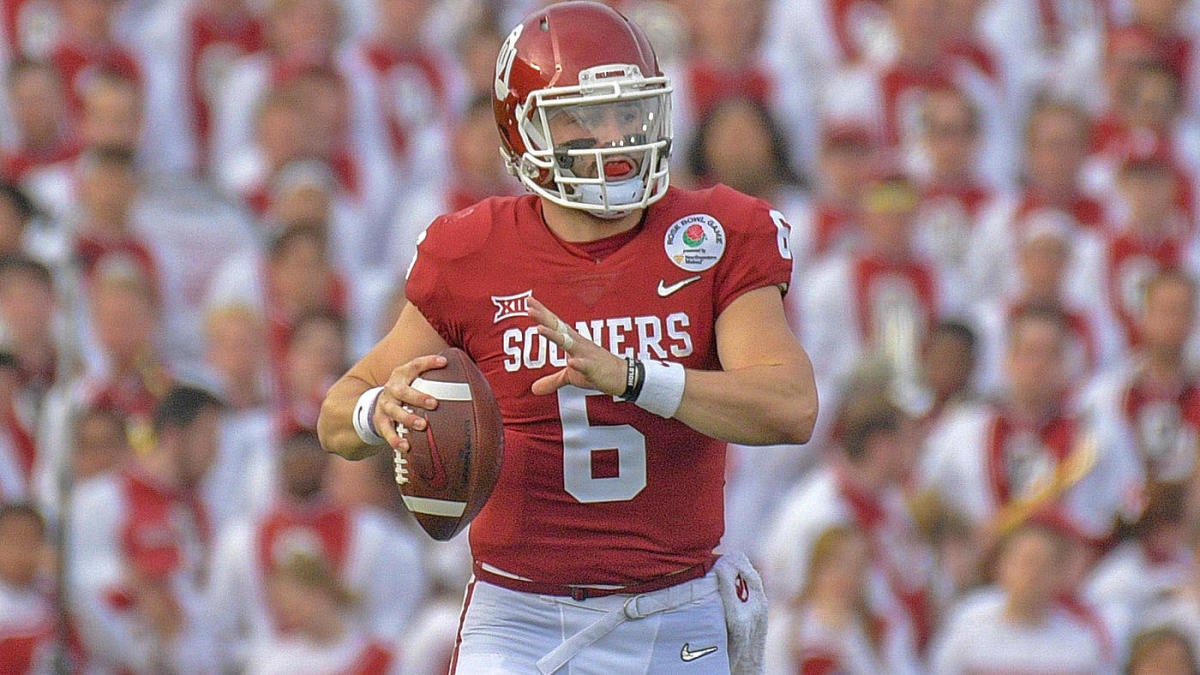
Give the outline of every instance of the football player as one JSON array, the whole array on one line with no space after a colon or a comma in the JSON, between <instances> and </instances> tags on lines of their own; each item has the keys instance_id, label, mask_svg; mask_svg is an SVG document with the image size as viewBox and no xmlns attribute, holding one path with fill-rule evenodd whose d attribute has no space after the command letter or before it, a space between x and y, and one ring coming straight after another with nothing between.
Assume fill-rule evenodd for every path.
<instances>
[{"instance_id":1,"label":"football player","mask_svg":"<svg viewBox=\"0 0 1200 675\"><path fill-rule=\"evenodd\" d=\"M565 2L536 11L514 28L501 47L496 65L494 103L505 159L532 195L490 199L435 220L422 236L407 278L407 302L394 328L329 390L318 427L325 448L350 459L368 457L388 444L402 460L409 446L396 426L422 431L426 421L410 410L435 408L437 400L410 385L420 373L446 365L439 352L450 345L466 350L488 378L505 420L505 457L498 484L469 530L475 577L468 588L453 669L459 673L552 673L569 664L572 672L728 673L742 655L730 653L722 596L748 604L756 575L745 567L733 594L718 592L718 579L738 579L713 551L722 536L725 444L806 443L816 418L817 400L811 363L786 323L782 299L791 271L788 222L769 205L722 186L694 193L668 186L671 89L643 32L615 10L594 2ZM354 424L356 411L369 422Z\"/></svg>"}]
</instances>

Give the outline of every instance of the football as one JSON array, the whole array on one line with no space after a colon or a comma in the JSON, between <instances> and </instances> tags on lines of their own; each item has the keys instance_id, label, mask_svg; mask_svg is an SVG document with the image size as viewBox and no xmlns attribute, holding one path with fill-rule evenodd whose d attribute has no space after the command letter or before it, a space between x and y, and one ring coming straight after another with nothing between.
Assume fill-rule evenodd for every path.
<instances>
[{"instance_id":1,"label":"football","mask_svg":"<svg viewBox=\"0 0 1200 675\"><path fill-rule=\"evenodd\" d=\"M501 414L489 384L474 362L461 349L449 348L440 353L448 360L444 368L427 371L414 381L411 386L439 400L437 408L431 411L419 409L414 412L428 420L425 430L407 430L405 436L411 449L403 455L396 453L396 480L405 505L425 531L435 540L446 541L458 534L479 512L489 497L499 475L503 452L503 430Z\"/></svg>"}]
</instances>

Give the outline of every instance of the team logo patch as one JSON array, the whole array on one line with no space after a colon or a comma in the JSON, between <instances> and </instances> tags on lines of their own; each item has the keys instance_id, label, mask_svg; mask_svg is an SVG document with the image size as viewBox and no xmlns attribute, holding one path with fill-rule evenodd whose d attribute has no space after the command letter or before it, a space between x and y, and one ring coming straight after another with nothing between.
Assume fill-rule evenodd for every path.
<instances>
[{"instance_id":1,"label":"team logo patch","mask_svg":"<svg viewBox=\"0 0 1200 675\"><path fill-rule=\"evenodd\" d=\"M745 603L749 601L750 595L748 584L741 574L739 572L736 577L735 588L736 594L740 602Z\"/></svg>"},{"instance_id":2,"label":"team logo patch","mask_svg":"<svg viewBox=\"0 0 1200 675\"><path fill-rule=\"evenodd\" d=\"M723 227L715 218L706 214L692 214L677 221L668 228L664 242L664 247L667 255L675 265L686 271L699 272L707 270L716 265L723 255L726 243Z\"/></svg>"},{"instance_id":3,"label":"team logo patch","mask_svg":"<svg viewBox=\"0 0 1200 675\"><path fill-rule=\"evenodd\" d=\"M493 320L494 324L511 317L524 317L528 316L527 300L532 296L532 290L528 290L514 295L502 296L491 296L491 300L497 310Z\"/></svg>"}]
</instances>

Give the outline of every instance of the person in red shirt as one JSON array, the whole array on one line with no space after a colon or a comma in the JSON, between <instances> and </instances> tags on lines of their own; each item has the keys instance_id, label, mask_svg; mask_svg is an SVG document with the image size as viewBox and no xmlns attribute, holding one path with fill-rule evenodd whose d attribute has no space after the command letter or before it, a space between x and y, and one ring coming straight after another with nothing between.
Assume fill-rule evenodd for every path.
<instances>
[{"instance_id":1,"label":"person in red shirt","mask_svg":"<svg viewBox=\"0 0 1200 675\"><path fill-rule=\"evenodd\" d=\"M466 350L490 381L506 424L505 459L497 487L469 530L476 580L470 587L454 669L462 673L551 671L594 654L620 673L695 660L698 672L728 672L738 658L761 659L750 651L727 654L729 642L716 576L731 580L742 567L712 552L722 536L725 442L762 445L806 442L818 410L810 360L786 324L781 293L792 273L787 221L770 205L722 186L695 192L669 187L670 87L642 30L611 8L591 2L566 2L533 12L509 34L496 59L495 103L504 156L532 195L491 199L434 221L426 231L406 283L408 302L394 328L329 389L317 427L326 449L353 460L373 456L387 444L402 463L409 446L396 427L424 430L425 420L402 407L433 408L437 402L413 385L416 376L447 363L438 353L451 345ZM629 602L657 603L662 612L622 612ZM356 409L371 418L370 428L352 423ZM563 639L584 629L598 639L568 641Z\"/></svg>"}]
</instances>

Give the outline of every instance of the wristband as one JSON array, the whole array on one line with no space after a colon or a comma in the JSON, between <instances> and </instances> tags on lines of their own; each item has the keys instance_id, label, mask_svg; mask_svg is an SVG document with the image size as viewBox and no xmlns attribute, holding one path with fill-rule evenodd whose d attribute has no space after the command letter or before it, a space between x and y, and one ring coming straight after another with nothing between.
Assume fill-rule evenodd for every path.
<instances>
[{"instance_id":1,"label":"wristband","mask_svg":"<svg viewBox=\"0 0 1200 675\"><path fill-rule=\"evenodd\" d=\"M386 443L385 439L377 433L372 422L373 414L377 399L384 387L380 386L366 390L358 399L352 417L353 426L360 439L367 445L382 445Z\"/></svg>"},{"instance_id":2,"label":"wristband","mask_svg":"<svg viewBox=\"0 0 1200 675\"><path fill-rule=\"evenodd\" d=\"M678 410L683 398L686 375L686 371L682 364L662 361L639 361L644 373L641 391L634 401L636 405L648 411L665 418L673 417Z\"/></svg>"},{"instance_id":3,"label":"wristband","mask_svg":"<svg viewBox=\"0 0 1200 675\"><path fill-rule=\"evenodd\" d=\"M618 397L625 401L636 401L642 390L645 378L645 368L643 363L639 360L627 356L627 378L625 390Z\"/></svg>"}]
</instances>

